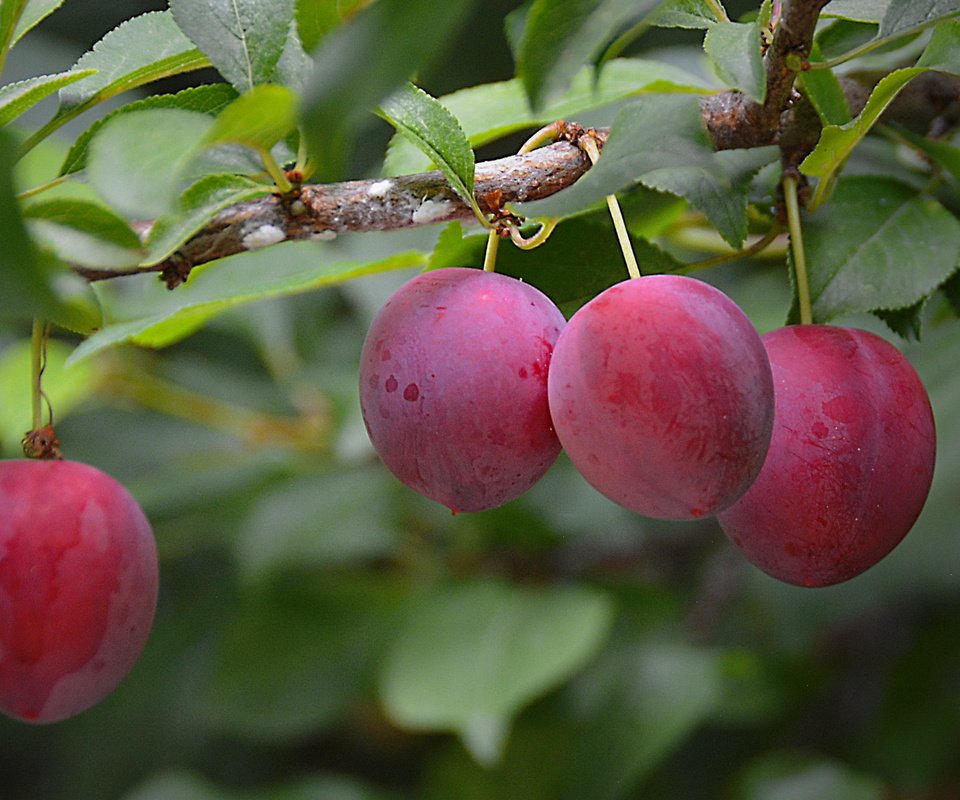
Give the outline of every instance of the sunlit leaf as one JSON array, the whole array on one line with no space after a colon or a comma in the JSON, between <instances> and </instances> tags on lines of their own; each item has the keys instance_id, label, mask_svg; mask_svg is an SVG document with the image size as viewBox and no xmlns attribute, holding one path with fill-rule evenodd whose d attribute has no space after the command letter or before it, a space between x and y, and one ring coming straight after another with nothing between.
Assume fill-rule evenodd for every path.
<instances>
[{"instance_id":1,"label":"sunlit leaf","mask_svg":"<svg viewBox=\"0 0 960 800\"><path fill-rule=\"evenodd\" d=\"M360 10L370 4L373 0L296 0L296 22L302 44L308 52L313 50L325 35L346 21Z\"/></svg>"},{"instance_id":2,"label":"sunlit leaf","mask_svg":"<svg viewBox=\"0 0 960 800\"><path fill-rule=\"evenodd\" d=\"M438 101L411 83L388 97L381 106L380 113L403 135L415 144L443 173L455 190L469 203L473 203L473 192L475 161L473 150L456 117Z\"/></svg>"},{"instance_id":3,"label":"sunlit leaf","mask_svg":"<svg viewBox=\"0 0 960 800\"><path fill-rule=\"evenodd\" d=\"M192 332L196 327L224 310L260 299L301 293L338 284L351 279L380 272L424 265L425 257L419 252L396 253L384 259L369 262L340 260L335 249L327 249L322 242L291 242L241 254L194 269L187 283L170 293L152 276L142 276L139 293L117 292L107 285L99 289L106 319L112 323L84 341L71 356L71 360L81 359L105 348L132 341L150 347L163 347Z\"/></svg>"},{"instance_id":4,"label":"sunlit leaf","mask_svg":"<svg viewBox=\"0 0 960 800\"><path fill-rule=\"evenodd\" d=\"M208 146L227 143L236 143L267 151L296 128L297 96L291 89L278 85L259 85L242 95L221 111L207 133L204 144Z\"/></svg>"},{"instance_id":5,"label":"sunlit leaf","mask_svg":"<svg viewBox=\"0 0 960 800\"><path fill-rule=\"evenodd\" d=\"M675 27L693 29L708 29L715 23L725 21L725 18L717 14L717 3L706 0L667 0L658 8L653 17L653 24L663 27Z\"/></svg>"}]
</instances>

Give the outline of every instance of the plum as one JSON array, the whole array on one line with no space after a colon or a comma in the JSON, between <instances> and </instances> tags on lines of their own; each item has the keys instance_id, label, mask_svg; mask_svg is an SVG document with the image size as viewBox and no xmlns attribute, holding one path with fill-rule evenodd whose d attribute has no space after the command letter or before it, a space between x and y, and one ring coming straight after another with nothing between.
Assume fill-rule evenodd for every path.
<instances>
[{"instance_id":1,"label":"plum","mask_svg":"<svg viewBox=\"0 0 960 800\"><path fill-rule=\"evenodd\" d=\"M408 487L461 513L497 507L521 495L543 475L561 451L552 426L545 389L552 348L566 320L551 300L534 287L502 274L453 266L423 273L397 289L374 319L363 345L359 369L361 410L372 444L386 466Z\"/></svg>"},{"instance_id":2,"label":"plum","mask_svg":"<svg viewBox=\"0 0 960 800\"><path fill-rule=\"evenodd\" d=\"M36 724L66 719L92 706L113 691L139 658L152 625L158 593L158 561L152 530L139 505L117 481L93 467L73 461L0 460L0 712Z\"/></svg>"},{"instance_id":3,"label":"plum","mask_svg":"<svg viewBox=\"0 0 960 800\"><path fill-rule=\"evenodd\" d=\"M934 419L928 396L915 370L898 349L882 338L862 330L823 325L801 325L775 330L762 337L771 361L775 384L775 426L767 458L757 480L740 501L718 516L723 531L753 564L777 579L804 587L825 586L848 580L877 563L903 539L919 515L931 486L936 450Z\"/></svg>"},{"instance_id":4,"label":"plum","mask_svg":"<svg viewBox=\"0 0 960 800\"><path fill-rule=\"evenodd\" d=\"M666 519L692 519L711 515L737 501L758 474L770 439L773 416L773 384L768 359L756 330L741 309L721 291L699 280L682 276L655 275L621 282L605 290L576 312L560 335L552 359L548 385L550 410L562 446L585 479L608 498L642 515Z\"/></svg>"}]
</instances>

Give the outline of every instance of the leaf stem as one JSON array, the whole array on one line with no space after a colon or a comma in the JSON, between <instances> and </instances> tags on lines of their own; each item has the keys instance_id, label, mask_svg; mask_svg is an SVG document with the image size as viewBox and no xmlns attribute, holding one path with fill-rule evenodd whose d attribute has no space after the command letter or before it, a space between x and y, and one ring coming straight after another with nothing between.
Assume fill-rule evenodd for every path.
<instances>
[{"instance_id":1,"label":"leaf stem","mask_svg":"<svg viewBox=\"0 0 960 800\"><path fill-rule=\"evenodd\" d=\"M517 227L511 226L509 229L511 241L519 248L523 250L531 250L545 243L559 222L559 218L550 218L542 221L539 230L529 238L524 238Z\"/></svg>"},{"instance_id":2,"label":"leaf stem","mask_svg":"<svg viewBox=\"0 0 960 800\"><path fill-rule=\"evenodd\" d=\"M680 274L689 274L704 269L730 262L752 257L762 252L775 242L782 232L780 225L774 225L768 232L747 246L739 250L726 252L701 260L685 264L681 269L676 271Z\"/></svg>"},{"instance_id":3,"label":"leaf stem","mask_svg":"<svg viewBox=\"0 0 960 800\"><path fill-rule=\"evenodd\" d=\"M808 273L803 242L797 186L797 178L792 175L785 175L783 179L783 188L788 224L791 251L793 258L799 305L800 324L812 324L813 318Z\"/></svg>"},{"instance_id":4,"label":"leaf stem","mask_svg":"<svg viewBox=\"0 0 960 800\"><path fill-rule=\"evenodd\" d=\"M639 268L629 235L618 200L615 195L608 195L606 199L608 207L629 274L631 278L639 278L642 274ZM581 138L581 145L594 165L600 158L599 148L593 136L586 135Z\"/></svg>"},{"instance_id":5,"label":"leaf stem","mask_svg":"<svg viewBox=\"0 0 960 800\"><path fill-rule=\"evenodd\" d=\"M280 194L287 195L293 191L293 186L283 170L271 152L265 148L257 148L259 154L262 162L266 170L274 182Z\"/></svg>"}]
</instances>

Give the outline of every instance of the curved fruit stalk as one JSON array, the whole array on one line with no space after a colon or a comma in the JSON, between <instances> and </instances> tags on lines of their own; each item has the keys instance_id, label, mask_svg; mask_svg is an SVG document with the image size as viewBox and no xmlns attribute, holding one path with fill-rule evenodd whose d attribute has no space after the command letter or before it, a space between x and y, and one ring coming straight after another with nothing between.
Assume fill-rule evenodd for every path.
<instances>
[{"instance_id":1,"label":"curved fruit stalk","mask_svg":"<svg viewBox=\"0 0 960 800\"><path fill-rule=\"evenodd\" d=\"M371 441L386 466L408 487L457 511L478 511L498 506L519 496L543 475L559 454L560 446L553 431L547 401L547 372L554 344L565 321L556 305L534 287L495 272L453 267L424 273L405 284L390 298L374 320L364 343L359 368L361 409Z\"/></svg>"},{"instance_id":2,"label":"curved fruit stalk","mask_svg":"<svg viewBox=\"0 0 960 800\"><path fill-rule=\"evenodd\" d=\"M152 531L139 505L117 481L93 467L70 461L0 460L0 712L28 722L54 722L73 716L104 699L130 671L146 643L154 616L158 589L157 553Z\"/></svg>"},{"instance_id":3,"label":"curved fruit stalk","mask_svg":"<svg viewBox=\"0 0 960 800\"><path fill-rule=\"evenodd\" d=\"M690 519L711 515L735 502L747 489L761 468L770 437L773 418L773 387L769 363L758 334L745 314L723 293L702 281L680 276L655 275L621 282L592 299L571 318L556 344L549 379L549 403L560 442L576 467L595 488L616 502L643 515L668 519Z\"/></svg>"},{"instance_id":4,"label":"curved fruit stalk","mask_svg":"<svg viewBox=\"0 0 960 800\"><path fill-rule=\"evenodd\" d=\"M763 337L773 369L776 395L776 415L771 445L761 473L743 499L718 517L723 530L753 564L777 579L802 586L824 586L848 580L878 562L904 538L919 515L931 486L936 448L934 421L928 396L914 368L892 344L869 332L824 325L799 325L772 331Z\"/></svg>"}]
</instances>

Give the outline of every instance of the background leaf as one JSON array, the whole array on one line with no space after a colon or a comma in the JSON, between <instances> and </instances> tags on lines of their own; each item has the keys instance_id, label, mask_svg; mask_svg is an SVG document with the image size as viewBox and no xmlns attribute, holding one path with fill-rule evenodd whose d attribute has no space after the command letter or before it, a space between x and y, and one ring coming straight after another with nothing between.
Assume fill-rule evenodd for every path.
<instances>
[{"instance_id":1,"label":"background leaf","mask_svg":"<svg viewBox=\"0 0 960 800\"><path fill-rule=\"evenodd\" d=\"M204 52L223 77L241 93L247 92L255 86L275 79L277 65L286 46L289 32L293 23L294 0L273 0L268 4L254 0L171 0L170 9L179 27L194 44Z\"/></svg>"},{"instance_id":2,"label":"background leaf","mask_svg":"<svg viewBox=\"0 0 960 800\"><path fill-rule=\"evenodd\" d=\"M899 35L928 26L939 19L960 13L960 3L955 0L892 0L880 24L877 38L888 38Z\"/></svg>"},{"instance_id":3,"label":"background leaf","mask_svg":"<svg viewBox=\"0 0 960 800\"><path fill-rule=\"evenodd\" d=\"M517 61L517 75L521 79L533 109L540 109L544 102L568 87L573 77L583 65L591 61L622 27L651 10L656 5L654 0L535 0L527 16Z\"/></svg>"},{"instance_id":4,"label":"background leaf","mask_svg":"<svg viewBox=\"0 0 960 800\"><path fill-rule=\"evenodd\" d=\"M583 666L597 651L608 632L614 610L605 596L582 589L524 590L501 583L476 583L442 590L419 605L405 621L385 666L380 685L382 698L390 716L403 726L421 730L455 730L480 763L493 763L500 757L511 718L520 708Z\"/></svg>"},{"instance_id":5,"label":"background leaf","mask_svg":"<svg viewBox=\"0 0 960 800\"><path fill-rule=\"evenodd\" d=\"M300 38L307 52L314 50L324 36L347 20L360 10L370 4L373 0L296 0L296 22Z\"/></svg>"},{"instance_id":6,"label":"background leaf","mask_svg":"<svg viewBox=\"0 0 960 800\"><path fill-rule=\"evenodd\" d=\"M201 113L171 108L157 108L121 115L104 125L90 144L87 169L90 181L99 194L116 209L131 219L153 219L174 211L176 199L182 189L188 168L214 123L210 117Z\"/></svg>"},{"instance_id":7,"label":"background leaf","mask_svg":"<svg viewBox=\"0 0 960 800\"><path fill-rule=\"evenodd\" d=\"M314 54L314 72L304 92L301 118L305 139L321 180L334 180L343 177L349 152L366 115L406 82L417 69L426 66L464 20L475 0L451 0L440 4L427 0L379 0L328 35ZM429 20L430 37L423 37L425 20Z\"/></svg>"}]
</instances>

